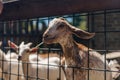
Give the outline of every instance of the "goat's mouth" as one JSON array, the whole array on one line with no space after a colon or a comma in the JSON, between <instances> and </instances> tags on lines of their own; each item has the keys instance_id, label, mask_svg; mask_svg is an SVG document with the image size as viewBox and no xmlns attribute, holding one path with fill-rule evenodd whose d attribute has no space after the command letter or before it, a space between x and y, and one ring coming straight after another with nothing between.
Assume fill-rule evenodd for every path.
<instances>
[{"instance_id":1,"label":"goat's mouth","mask_svg":"<svg viewBox=\"0 0 120 80\"><path fill-rule=\"evenodd\" d=\"M49 44L53 42L54 39L55 41L56 37L57 36L53 36L51 37L43 37L43 42Z\"/></svg>"},{"instance_id":2,"label":"goat's mouth","mask_svg":"<svg viewBox=\"0 0 120 80\"><path fill-rule=\"evenodd\" d=\"M18 56L18 61L22 60L22 56Z\"/></svg>"}]
</instances>

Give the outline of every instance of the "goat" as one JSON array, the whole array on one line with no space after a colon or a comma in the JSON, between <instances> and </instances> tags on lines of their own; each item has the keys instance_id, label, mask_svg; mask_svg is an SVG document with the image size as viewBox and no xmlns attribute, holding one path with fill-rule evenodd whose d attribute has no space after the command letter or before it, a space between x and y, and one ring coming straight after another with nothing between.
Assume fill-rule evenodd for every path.
<instances>
[{"instance_id":1,"label":"goat","mask_svg":"<svg viewBox=\"0 0 120 80\"><path fill-rule=\"evenodd\" d=\"M14 52L12 52L8 51L6 57L9 59L18 59L18 55L16 51L16 53ZM38 60L39 61L43 59L43 58L37 56L37 51L36 53L29 55L30 60L33 61L37 61ZM15 43L12 43L9 39L8 41L8 46L13 48L15 46L11 45Z\"/></svg>"},{"instance_id":2,"label":"goat","mask_svg":"<svg viewBox=\"0 0 120 80\"><path fill-rule=\"evenodd\" d=\"M111 52L106 54L106 58L108 59L112 59L119 58L120 56L120 52L116 51L117 52ZM104 56L104 55L103 54L103 56Z\"/></svg>"},{"instance_id":3,"label":"goat","mask_svg":"<svg viewBox=\"0 0 120 80\"><path fill-rule=\"evenodd\" d=\"M105 73L104 71L89 70L89 76L88 75L88 70L83 69L81 68L86 68L101 69L105 69L104 65L106 65L106 69L109 70L111 70L108 64L105 64L105 63L102 59L100 54L96 53L95 55L92 50L82 44L80 44L74 41L72 35L73 34L77 36L82 39L89 39L93 37L94 37L95 33L90 33L77 28L71 25L63 18L54 18L51 22L50 20L49 26L45 32L44 31L43 38L43 42L47 44L58 43L62 46L64 57L65 55L65 64L70 68L66 68L65 71L67 73L66 75L66 79L69 80L88 80L88 77L89 79L90 80L104 80L105 76L104 77ZM112 80L112 73L110 72L106 72L106 80ZM76 68L71 68L69 67L78 67ZM89 62L88 60L89 58Z\"/></svg>"},{"instance_id":4,"label":"goat","mask_svg":"<svg viewBox=\"0 0 120 80\"><path fill-rule=\"evenodd\" d=\"M17 59L18 55L14 52L12 52L9 50L6 55L6 58L9 59Z\"/></svg>"},{"instance_id":5,"label":"goat","mask_svg":"<svg viewBox=\"0 0 120 80\"><path fill-rule=\"evenodd\" d=\"M109 65L110 66L112 71L119 71L117 72L112 72L112 76L114 80L115 80L120 76L119 69L120 71L120 66L117 61L118 60L113 59L115 60L110 60Z\"/></svg>"},{"instance_id":6,"label":"goat","mask_svg":"<svg viewBox=\"0 0 120 80\"><path fill-rule=\"evenodd\" d=\"M21 63L17 63L19 62L15 59L11 59L11 60L6 58L6 56L4 52L0 49L0 68L2 72L3 78L5 80L10 80L8 79L12 80L16 80L19 79L20 80L24 80L24 77L21 75L23 75ZM3 43L1 42L0 42L1 45ZM18 76L19 73L20 76ZM19 68L19 69L18 70L18 68Z\"/></svg>"},{"instance_id":7,"label":"goat","mask_svg":"<svg viewBox=\"0 0 120 80\"><path fill-rule=\"evenodd\" d=\"M65 80L65 76L63 71L61 67L61 69L58 67L58 62L60 62L59 58L56 57L56 59L55 57L53 61L53 58L47 58L46 57L44 61L44 59L38 62L36 61L32 61L29 59L29 55L32 53L33 53L37 52L38 48L34 47L36 48L30 48L30 47L32 43L24 44L24 42L22 42L18 47L15 43L11 42L10 43L12 48L19 51L17 51L19 54L19 60L22 60L23 72L25 76L25 79L30 80L36 80L37 76L38 75L38 78L41 79L45 79L45 80L49 78L49 80L57 80L58 77L59 79L59 75L61 75L61 80ZM49 77L48 77L47 73L48 75L48 69L49 69ZM59 74L59 70L61 70L61 73L62 74ZM48 68L48 64L49 63L49 67L50 68ZM47 59L49 59L50 62L47 61L49 60ZM28 78L26 77L29 76ZM38 70L38 74L37 73ZM27 73L28 71L28 75ZM28 63L30 64L27 64Z\"/></svg>"}]
</instances>

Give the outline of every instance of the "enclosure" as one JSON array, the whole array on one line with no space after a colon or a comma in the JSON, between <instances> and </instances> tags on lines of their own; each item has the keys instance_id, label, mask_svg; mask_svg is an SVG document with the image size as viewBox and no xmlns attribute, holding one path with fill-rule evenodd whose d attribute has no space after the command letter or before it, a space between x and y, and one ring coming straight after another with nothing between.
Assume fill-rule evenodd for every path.
<instances>
[{"instance_id":1,"label":"enclosure","mask_svg":"<svg viewBox=\"0 0 120 80\"><path fill-rule=\"evenodd\" d=\"M89 48L91 48L103 55L104 55L104 60L109 60L107 61L113 60L117 60L119 65L120 64L119 57L119 55L116 56L118 57L108 58L106 54L114 52L120 54L120 4L119 6L120 1L118 0L105 0L107 1L101 0L51 0L16 0L12 2L4 2L4 8L2 13L0 16L0 39L2 43L1 47L1 51L2 50L7 54L8 51L13 52L15 52L15 50L10 48L8 45L8 40L10 40L18 45L23 41L26 43L31 42L33 43L32 47L34 47L38 45L38 44L42 42L42 36L44 32L47 28L50 21L55 18L58 17L62 17L66 19L69 23L79 28L89 32L94 32L96 33L95 37L89 40L79 39L80 38L74 36L75 41L76 41L85 45ZM38 57L42 54L46 54L47 52L47 57L50 58L51 56L58 57L61 61L64 56L63 53L61 46L58 44L46 45L48 44L42 44L39 48L37 55ZM49 67L52 66L58 67L59 69L59 75L58 79L62 80L61 77L61 69L67 67L60 62L57 66L56 65L52 65L46 64L47 66L49 66L47 70L47 79L43 79L38 77L38 69L34 72L37 73L36 77L26 76L27 80L31 79L32 80L36 79L37 80L49 80L49 75L50 75L49 71ZM103 71L105 76L104 75L105 79L103 80L106 80L106 72L107 72L106 68L102 69L102 70L86 67L82 68L86 70L87 70L89 76L89 70ZM13 72L7 72L1 71L0 73L9 74L10 74L9 79L7 80L11 80L11 76L13 75L18 76L25 76L20 74L19 75L19 71L18 72L18 74L12 73ZM119 75L115 75L115 80L119 80ZM114 70L110 70L110 72L115 72L119 74L119 71ZM36 61L36 65L45 65L45 64L39 64L37 59ZM22 63L21 62L17 61L12 61L16 63ZM23 63L28 65L34 63ZM120 69L120 65L115 68ZM3 78L3 74L1 74L1 78ZM77 68L75 67L71 67L72 69ZM5 61L1 59L2 63ZM10 57L10 62L12 62L11 58ZM1 69L5 68L4 67L3 65ZM12 67L9 67L10 71ZM19 70L19 66L19 64L18 65L18 70ZM103 66L106 67L106 64ZM48 62L49 64L49 60L48 58ZM29 72L30 71L26 72L29 73ZM117 54L112 54L115 55Z\"/></svg>"}]
</instances>

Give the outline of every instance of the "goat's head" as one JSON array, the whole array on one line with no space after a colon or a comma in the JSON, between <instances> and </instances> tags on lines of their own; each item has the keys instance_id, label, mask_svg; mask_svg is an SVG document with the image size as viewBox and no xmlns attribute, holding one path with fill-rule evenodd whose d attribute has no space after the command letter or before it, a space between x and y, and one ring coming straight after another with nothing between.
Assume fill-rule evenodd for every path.
<instances>
[{"instance_id":1,"label":"goat's head","mask_svg":"<svg viewBox=\"0 0 120 80\"><path fill-rule=\"evenodd\" d=\"M8 45L15 50L16 50L16 51L18 54L18 60L26 59L30 57L28 57L29 55L29 54L37 52L38 48L34 47L36 48L31 48L29 47L33 44L31 43L24 44L24 42L23 42L18 46L14 43L10 41L8 41Z\"/></svg>"},{"instance_id":2,"label":"goat's head","mask_svg":"<svg viewBox=\"0 0 120 80\"><path fill-rule=\"evenodd\" d=\"M80 38L83 39L88 39L92 38L95 34L96 33L90 33L77 28L71 25L63 18L56 18L52 20L49 24L49 26L43 35L43 42L48 44L55 43L59 43L65 41L67 37L69 37L73 34L74 34Z\"/></svg>"}]
</instances>

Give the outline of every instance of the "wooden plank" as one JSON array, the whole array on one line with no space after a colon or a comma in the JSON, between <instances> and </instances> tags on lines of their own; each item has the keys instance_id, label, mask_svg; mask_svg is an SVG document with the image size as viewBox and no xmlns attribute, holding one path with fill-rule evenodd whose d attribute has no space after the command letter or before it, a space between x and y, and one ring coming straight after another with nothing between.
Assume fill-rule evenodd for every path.
<instances>
[{"instance_id":1,"label":"wooden plank","mask_svg":"<svg viewBox=\"0 0 120 80\"><path fill-rule=\"evenodd\" d=\"M113 9L120 9L120 4L119 6L120 0L20 0L18 1L4 4L4 8L2 14L0 16L0 20L12 20L23 19L30 18L43 17L52 16L68 14L76 13L81 12L85 12L98 10Z\"/></svg>"}]
</instances>

